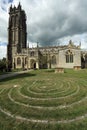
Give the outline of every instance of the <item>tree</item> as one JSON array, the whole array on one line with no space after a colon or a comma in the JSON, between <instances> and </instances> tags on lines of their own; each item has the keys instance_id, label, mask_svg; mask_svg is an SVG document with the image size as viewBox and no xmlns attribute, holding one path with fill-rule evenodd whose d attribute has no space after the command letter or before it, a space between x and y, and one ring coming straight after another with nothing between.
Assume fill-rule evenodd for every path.
<instances>
[{"instance_id":1,"label":"tree","mask_svg":"<svg viewBox=\"0 0 87 130\"><path fill-rule=\"evenodd\" d=\"M6 71L6 58L2 58L4 59L0 60L0 71L2 72Z\"/></svg>"}]
</instances>

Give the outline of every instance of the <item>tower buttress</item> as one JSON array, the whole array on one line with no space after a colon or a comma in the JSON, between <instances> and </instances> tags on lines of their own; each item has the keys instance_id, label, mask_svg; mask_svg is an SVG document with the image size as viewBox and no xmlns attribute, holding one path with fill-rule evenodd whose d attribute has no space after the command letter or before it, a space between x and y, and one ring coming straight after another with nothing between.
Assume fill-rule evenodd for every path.
<instances>
[{"instance_id":1,"label":"tower buttress","mask_svg":"<svg viewBox=\"0 0 87 130\"><path fill-rule=\"evenodd\" d=\"M26 46L27 42L27 34L26 19L26 15L24 10L22 10L22 8L20 4L20 2L18 6L19 7L12 7L12 4L9 10L9 15L8 30L8 42L7 53L8 67L11 68L12 68L13 56L15 53L20 53L22 52L22 48L26 48L27 44Z\"/></svg>"}]
</instances>

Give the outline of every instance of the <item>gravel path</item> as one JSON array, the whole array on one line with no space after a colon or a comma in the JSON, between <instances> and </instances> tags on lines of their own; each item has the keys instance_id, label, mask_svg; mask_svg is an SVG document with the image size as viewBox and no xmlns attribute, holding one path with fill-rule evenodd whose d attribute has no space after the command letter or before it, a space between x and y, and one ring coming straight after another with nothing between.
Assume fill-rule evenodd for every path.
<instances>
[{"instance_id":1,"label":"gravel path","mask_svg":"<svg viewBox=\"0 0 87 130\"><path fill-rule=\"evenodd\" d=\"M5 79L11 77L16 76L20 74L28 73L28 72L32 70L27 70L25 71L15 72L11 72L7 74L0 75L0 80Z\"/></svg>"}]
</instances>

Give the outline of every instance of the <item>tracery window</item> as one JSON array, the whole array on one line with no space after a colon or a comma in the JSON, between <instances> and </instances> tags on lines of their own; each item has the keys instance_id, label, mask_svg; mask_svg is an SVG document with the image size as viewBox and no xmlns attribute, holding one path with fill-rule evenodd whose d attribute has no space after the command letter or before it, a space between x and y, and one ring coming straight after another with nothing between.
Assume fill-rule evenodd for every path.
<instances>
[{"instance_id":1,"label":"tracery window","mask_svg":"<svg viewBox=\"0 0 87 130\"><path fill-rule=\"evenodd\" d=\"M69 49L66 53L66 63L73 63L73 54Z\"/></svg>"},{"instance_id":2,"label":"tracery window","mask_svg":"<svg viewBox=\"0 0 87 130\"><path fill-rule=\"evenodd\" d=\"M14 26L14 16L12 16L11 21L12 26Z\"/></svg>"},{"instance_id":3,"label":"tracery window","mask_svg":"<svg viewBox=\"0 0 87 130\"><path fill-rule=\"evenodd\" d=\"M15 18L15 24L18 25L18 15L16 15Z\"/></svg>"},{"instance_id":4,"label":"tracery window","mask_svg":"<svg viewBox=\"0 0 87 130\"><path fill-rule=\"evenodd\" d=\"M30 54L30 56L34 56L35 54L33 50Z\"/></svg>"}]
</instances>

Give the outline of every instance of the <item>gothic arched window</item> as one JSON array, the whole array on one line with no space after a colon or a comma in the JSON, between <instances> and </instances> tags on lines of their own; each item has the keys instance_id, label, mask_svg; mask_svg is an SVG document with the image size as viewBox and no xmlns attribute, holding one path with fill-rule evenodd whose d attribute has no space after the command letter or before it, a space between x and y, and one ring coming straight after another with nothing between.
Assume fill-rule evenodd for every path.
<instances>
[{"instance_id":1,"label":"gothic arched window","mask_svg":"<svg viewBox=\"0 0 87 130\"><path fill-rule=\"evenodd\" d=\"M12 31L12 42L14 42L14 38L15 36L14 31Z\"/></svg>"},{"instance_id":2,"label":"gothic arched window","mask_svg":"<svg viewBox=\"0 0 87 130\"><path fill-rule=\"evenodd\" d=\"M69 54L66 54L66 63L69 63Z\"/></svg>"},{"instance_id":3,"label":"gothic arched window","mask_svg":"<svg viewBox=\"0 0 87 130\"><path fill-rule=\"evenodd\" d=\"M56 56L52 56L51 62L52 64L56 64Z\"/></svg>"},{"instance_id":4,"label":"gothic arched window","mask_svg":"<svg viewBox=\"0 0 87 130\"><path fill-rule=\"evenodd\" d=\"M14 16L12 16L11 21L12 26L14 26Z\"/></svg>"},{"instance_id":5,"label":"gothic arched window","mask_svg":"<svg viewBox=\"0 0 87 130\"><path fill-rule=\"evenodd\" d=\"M15 25L18 25L18 15L16 15L15 18Z\"/></svg>"},{"instance_id":6,"label":"gothic arched window","mask_svg":"<svg viewBox=\"0 0 87 130\"><path fill-rule=\"evenodd\" d=\"M19 56L17 59L17 65L21 65L21 58Z\"/></svg>"},{"instance_id":7,"label":"gothic arched window","mask_svg":"<svg viewBox=\"0 0 87 130\"><path fill-rule=\"evenodd\" d=\"M15 30L15 41L17 44L18 40L18 30Z\"/></svg>"},{"instance_id":8,"label":"gothic arched window","mask_svg":"<svg viewBox=\"0 0 87 130\"><path fill-rule=\"evenodd\" d=\"M70 63L73 63L73 54L71 52L70 57Z\"/></svg>"},{"instance_id":9,"label":"gothic arched window","mask_svg":"<svg viewBox=\"0 0 87 130\"><path fill-rule=\"evenodd\" d=\"M73 63L73 54L69 49L66 53L66 63Z\"/></svg>"},{"instance_id":10,"label":"gothic arched window","mask_svg":"<svg viewBox=\"0 0 87 130\"><path fill-rule=\"evenodd\" d=\"M35 54L33 50L30 54L30 56L34 56Z\"/></svg>"}]
</instances>

